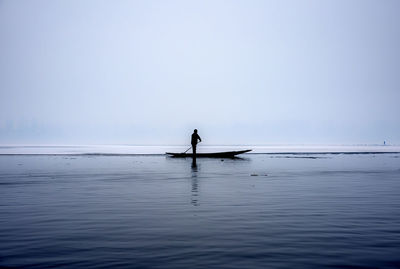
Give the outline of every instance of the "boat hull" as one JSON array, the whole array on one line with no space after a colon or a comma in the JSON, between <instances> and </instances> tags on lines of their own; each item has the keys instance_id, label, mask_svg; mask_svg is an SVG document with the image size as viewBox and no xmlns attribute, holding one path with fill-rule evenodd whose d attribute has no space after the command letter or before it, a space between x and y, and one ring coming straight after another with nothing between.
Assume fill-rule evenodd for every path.
<instances>
[{"instance_id":1,"label":"boat hull","mask_svg":"<svg viewBox=\"0 0 400 269\"><path fill-rule=\"evenodd\" d=\"M206 153L197 153L195 157L198 158L223 158L233 158L237 155L241 154L252 151L250 150L244 150L240 151L232 151L226 152ZM191 153L176 153L166 152L166 154L172 157L185 158L189 157L192 158L193 158L193 154Z\"/></svg>"}]
</instances>

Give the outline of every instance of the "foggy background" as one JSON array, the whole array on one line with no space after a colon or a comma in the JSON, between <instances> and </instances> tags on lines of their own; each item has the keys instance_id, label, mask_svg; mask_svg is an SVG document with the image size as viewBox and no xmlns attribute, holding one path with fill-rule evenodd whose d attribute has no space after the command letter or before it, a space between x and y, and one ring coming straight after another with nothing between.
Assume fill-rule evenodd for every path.
<instances>
[{"instance_id":1,"label":"foggy background","mask_svg":"<svg viewBox=\"0 0 400 269\"><path fill-rule=\"evenodd\" d=\"M400 73L400 1L147 1L23 1L2 0L0 6L0 144L7 144L124 144L189 144L192 129L197 127L204 142L212 144L253 143L384 143L400 143Z\"/></svg>"}]
</instances>

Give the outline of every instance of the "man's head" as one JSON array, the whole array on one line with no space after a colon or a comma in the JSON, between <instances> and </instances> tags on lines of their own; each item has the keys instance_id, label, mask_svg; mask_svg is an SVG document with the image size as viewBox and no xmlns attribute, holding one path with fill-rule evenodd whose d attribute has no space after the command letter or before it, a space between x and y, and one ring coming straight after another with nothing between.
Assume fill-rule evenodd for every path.
<instances>
[{"instance_id":1,"label":"man's head","mask_svg":"<svg viewBox=\"0 0 400 269\"><path fill-rule=\"evenodd\" d=\"M197 133L197 129L194 129L194 133Z\"/></svg>"}]
</instances>

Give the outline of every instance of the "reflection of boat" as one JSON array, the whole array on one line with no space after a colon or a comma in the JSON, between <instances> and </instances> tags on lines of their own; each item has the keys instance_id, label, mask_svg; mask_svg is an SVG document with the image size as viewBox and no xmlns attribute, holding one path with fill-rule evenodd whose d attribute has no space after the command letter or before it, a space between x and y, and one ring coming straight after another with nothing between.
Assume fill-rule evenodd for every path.
<instances>
[{"instance_id":1,"label":"reflection of boat","mask_svg":"<svg viewBox=\"0 0 400 269\"><path fill-rule=\"evenodd\" d=\"M243 150L241 151L233 151L225 152L205 153L196 153L196 157L201 158L199 157L218 158L234 158L236 155L241 154L252 151L250 150ZM179 157L183 158L188 157L193 157L193 154L191 153L174 153L166 152L166 154L171 156L174 157Z\"/></svg>"}]
</instances>

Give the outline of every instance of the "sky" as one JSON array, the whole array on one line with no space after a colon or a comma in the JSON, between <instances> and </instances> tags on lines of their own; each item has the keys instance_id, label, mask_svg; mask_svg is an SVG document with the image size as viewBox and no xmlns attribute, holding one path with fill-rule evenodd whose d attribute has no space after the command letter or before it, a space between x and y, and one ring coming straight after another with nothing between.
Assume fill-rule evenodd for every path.
<instances>
[{"instance_id":1,"label":"sky","mask_svg":"<svg viewBox=\"0 0 400 269\"><path fill-rule=\"evenodd\" d=\"M189 144L192 131L196 127L204 142L210 144L324 144L383 143L400 144L400 15L400 0L273 1L238 0L224 1L183 1L19 0L0 0L0 144Z\"/></svg>"}]
</instances>

